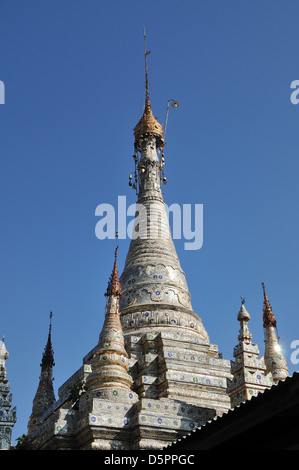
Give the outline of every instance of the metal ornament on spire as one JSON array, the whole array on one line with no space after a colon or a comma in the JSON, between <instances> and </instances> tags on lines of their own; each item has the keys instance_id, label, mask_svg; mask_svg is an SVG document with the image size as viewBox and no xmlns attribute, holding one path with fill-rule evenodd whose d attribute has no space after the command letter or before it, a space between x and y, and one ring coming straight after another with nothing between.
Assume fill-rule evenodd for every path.
<instances>
[{"instance_id":1,"label":"metal ornament on spire","mask_svg":"<svg viewBox=\"0 0 299 470\"><path fill-rule=\"evenodd\" d=\"M147 55L149 55L151 51L147 51L146 48L146 40L145 27L144 30L144 45L145 63L145 82L146 96L146 100L150 101L149 100L149 96L148 83L148 78L147 61Z\"/></svg>"},{"instance_id":2,"label":"metal ornament on spire","mask_svg":"<svg viewBox=\"0 0 299 470\"><path fill-rule=\"evenodd\" d=\"M179 107L179 102L175 100L169 98L167 106L165 122L164 126L164 130L163 137L165 141L166 130L168 118L169 111L169 107L170 103L173 108L175 108Z\"/></svg>"}]
</instances>

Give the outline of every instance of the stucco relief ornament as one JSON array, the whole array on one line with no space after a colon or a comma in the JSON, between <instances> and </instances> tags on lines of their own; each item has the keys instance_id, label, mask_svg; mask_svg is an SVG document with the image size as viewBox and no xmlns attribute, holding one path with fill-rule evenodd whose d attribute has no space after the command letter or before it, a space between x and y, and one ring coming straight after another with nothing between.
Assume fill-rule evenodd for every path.
<instances>
[{"instance_id":1,"label":"stucco relief ornament","mask_svg":"<svg viewBox=\"0 0 299 470\"><path fill-rule=\"evenodd\" d=\"M190 298L189 297L186 293L187 292L181 291L179 292L178 293L178 299L180 303L184 306L188 307L190 302Z\"/></svg>"},{"instance_id":2,"label":"stucco relief ornament","mask_svg":"<svg viewBox=\"0 0 299 470\"><path fill-rule=\"evenodd\" d=\"M155 284L152 289L151 296L151 300L155 301L160 302L163 300L164 300L164 287L160 284Z\"/></svg>"}]
</instances>

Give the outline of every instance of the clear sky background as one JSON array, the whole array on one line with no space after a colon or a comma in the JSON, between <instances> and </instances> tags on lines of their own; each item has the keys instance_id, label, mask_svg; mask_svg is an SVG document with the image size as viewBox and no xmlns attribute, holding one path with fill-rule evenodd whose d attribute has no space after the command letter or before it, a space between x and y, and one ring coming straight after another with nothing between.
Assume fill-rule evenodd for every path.
<instances>
[{"instance_id":1,"label":"clear sky background","mask_svg":"<svg viewBox=\"0 0 299 470\"><path fill-rule=\"evenodd\" d=\"M217 344L225 359L233 359L233 348L238 342L240 295L244 295L251 318L249 328L263 355L264 349L262 319L263 297L260 282L264 282L278 324L278 331L291 374L299 367L291 362L291 343L299 338L298 309L298 149L299 107L290 103L291 82L299 78L299 2L220 0L216 1L134 0L104 2L96 0L7 1L0 0L0 78L5 84L5 104L0 106L0 221L0 331L10 355L6 364L18 420L13 430L13 440L25 433L39 379L41 358L47 340L50 309L53 313L52 338L55 356L54 381L55 392L82 364L83 357L96 345L103 322L106 286L112 269L115 240L98 240L95 235L95 208L102 203L117 205L118 195L127 196L127 205L135 203L135 194L128 185L128 175L133 169L133 129L141 116L144 100L143 26L146 28L151 102L154 114L164 123L168 98L178 100L181 107L170 110L166 136L165 169L168 182L164 196L167 204L204 204L204 244L199 251L184 251L184 239L175 242L182 267L186 274L194 310L199 314L213 344ZM121 273L129 245L129 239L119 241L119 269Z\"/></svg>"}]
</instances>

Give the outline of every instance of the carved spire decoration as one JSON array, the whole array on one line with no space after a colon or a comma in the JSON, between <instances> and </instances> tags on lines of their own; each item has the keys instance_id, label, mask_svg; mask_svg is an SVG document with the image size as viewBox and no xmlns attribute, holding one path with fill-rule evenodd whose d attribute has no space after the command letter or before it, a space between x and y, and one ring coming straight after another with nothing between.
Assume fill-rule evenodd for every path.
<instances>
[{"instance_id":1,"label":"carved spire decoration","mask_svg":"<svg viewBox=\"0 0 299 470\"><path fill-rule=\"evenodd\" d=\"M42 368L44 368L48 366L50 367L54 367L55 366L54 357L54 352L52 346L51 334L52 326L52 320L53 314L51 310L50 315L50 320L48 338L44 351L42 358L41 364L40 364Z\"/></svg>"},{"instance_id":2,"label":"carved spire decoration","mask_svg":"<svg viewBox=\"0 0 299 470\"><path fill-rule=\"evenodd\" d=\"M271 325L275 327L276 327L276 320L274 315L272 311L272 309L266 294L265 287L264 283L262 283L263 292L264 296L263 318L263 326L266 327L267 325Z\"/></svg>"},{"instance_id":3,"label":"carved spire decoration","mask_svg":"<svg viewBox=\"0 0 299 470\"><path fill-rule=\"evenodd\" d=\"M109 280L108 286L106 291L105 296L109 298L112 295L118 296L118 297L122 295L121 291L121 287L117 265L117 262L118 246L115 251L115 259L112 273Z\"/></svg>"},{"instance_id":4,"label":"carved spire decoration","mask_svg":"<svg viewBox=\"0 0 299 470\"><path fill-rule=\"evenodd\" d=\"M43 415L53 404L56 400L53 385L53 378L54 356L51 339L52 323L52 312L50 312L50 320L48 338L42 357L41 365L41 373L37 390L35 397L34 396L32 411L28 424L28 434L33 433L38 427L42 423Z\"/></svg>"}]
</instances>

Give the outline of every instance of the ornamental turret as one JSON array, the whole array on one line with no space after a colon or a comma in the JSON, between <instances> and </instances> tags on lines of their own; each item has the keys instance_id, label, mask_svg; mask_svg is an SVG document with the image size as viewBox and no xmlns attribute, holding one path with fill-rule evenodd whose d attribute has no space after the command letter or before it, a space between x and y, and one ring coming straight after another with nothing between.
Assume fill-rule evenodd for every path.
<instances>
[{"instance_id":1,"label":"ornamental turret","mask_svg":"<svg viewBox=\"0 0 299 470\"><path fill-rule=\"evenodd\" d=\"M37 442L38 448L54 448L58 441L60 448L99 449L160 449L221 413L226 412L230 407L230 400L227 394L227 380L231 378L230 361L224 359L215 344L211 344L207 333L198 314L193 311L185 274L182 269L174 246L168 221L168 216L161 189L166 182L164 171L164 152L166 119L164 129L152 113L148 87L147 57L149 53L145 48L145 105L143 114L134 130L134 148L135 176L130 175L129 184L136 191L137 199L133 233L123 272L119 279L116 258L106 294L107 302L104 322L98 343L83 359L83 366L60 388L59 395L61 401L56 410L49 415L43 427L56 429L51 441L45 437L43 442ZM65 392L71 386L84 391L71 409L65 408L65 403L70 403Z\"/></svg>"},{"instance_id":2,"label":"ornamental turret","mask_svg":"<svg viewBox=\"0 0 299 470\"><path fill-rule=\"evenodd\" d=\"M6 367L5 363L9 356L9 355L4 342L4 336L0 342L0 450L11 450L11 439L12 429L16 421L16 407L11 409L12 400L12 396L13 395L9 394L10 390L10 384L6 377Z\"/></svg>"},{"instance_id":3,"label":"ornamental turret","mask_svg":"<svg viewBox=\"0 0 299 470\"><path fill-rule=\"evenodd\" d=\"M29 434L36 430L41 423L43 414L48 410L55 401L55 397L53 385L53 368L55 364L54 361L54 354L52 346L51 334L52 326L51 322L52 320L52 312L50 312L50 321L48 338L42 357L40 366L41 368L41 373L37 390L33 403L32 412L28 424L28 434Z\"/></svg>"},{"instance_id":4,"label":"ornamental turret","mask_svg":"<svg viewBox=\"0 0 299 470\"><path fill-rule=\"evenodd\" d=\"M240 322L240 326L238 338L239 342L234 349L233 355L235 359L231 366L231 371L233 375L233 380L229 382L228 393L231 399L231 406L234 407L258 394L273 385L273 381L271 373L267 373L266 367L263 357L259 359L259 349L257 344L252 343L252 335L249 329L248 324L250 316L245 306L245 300L242 296L241 306L236 319Z\"/></svg>"},{"instance_id":5,"label":"ornamental turret","mask_svg":"<svg viewBox=\"0 0 299 470\"><path fill-rule=\"evenodd\" d=\"M267 371L272 373L273 378L274 382L279 382L277 381L283 380L289 375L288 370L286 358L283 355L281 347L279 343L279 339L276 333L277 327L277 323L267 296L264 283L262 283L263 293L264 297L263 314L263 321L265 344L265 352L264 357Z\"/></svg>"}]
</instances>

